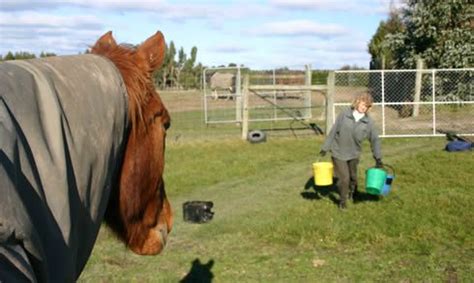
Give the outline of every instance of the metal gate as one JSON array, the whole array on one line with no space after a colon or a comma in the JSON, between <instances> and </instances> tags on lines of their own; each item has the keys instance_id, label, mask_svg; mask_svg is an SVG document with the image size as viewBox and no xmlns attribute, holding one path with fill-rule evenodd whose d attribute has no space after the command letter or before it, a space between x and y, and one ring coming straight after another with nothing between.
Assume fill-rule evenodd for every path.
<instances>
[{"instance_id":1,"label":"metal gate","mask_svg":"<svg viewBox=\"0 0 474 283\"><path fill-rule=\"evenodd\" d=\"M242 121L242 109L241 74L242 70L238 67L230 67L226 68L209 68L203 70L204 118L206 124L219 123L234 123Z\"/></svg>"},{"instance_id":2,"label":"metal gate","mask_svg":"<svg viewBox=\"0 0 474 283\"><path fill-rule=\"evenodd\" d=\"M204 116L206 124L219 123L242 123L243 95L248 95L249 122L289 120L299 119L304 120L312 118L311 91L307 89L301 89L297 86L311 86L311 72L309 64L305 68L262 71L251 71L246 68L233 67L227 68L213 68L203 69ZM249 77L249 92L243 93L242 86L244 74ZM285 90L284 86L289 86Z\"/></svg>"}]
</instances>

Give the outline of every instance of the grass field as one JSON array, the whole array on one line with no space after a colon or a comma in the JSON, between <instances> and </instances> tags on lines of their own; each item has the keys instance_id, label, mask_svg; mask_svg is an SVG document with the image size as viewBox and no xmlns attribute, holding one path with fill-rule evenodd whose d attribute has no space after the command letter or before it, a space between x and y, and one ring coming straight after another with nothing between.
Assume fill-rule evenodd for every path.
<instances>
[{"instance_id":1,"label":"grass field","mask_svg":"<svg viewBox=\"0 0 474 283\"><path fill-rule=\"evenodd\" d=\"M474 153L448 153L442 150L445 144L443 138L383 139L384 162L396 169L393 190L387 197L377 198L364 194L344 212L339 211L335 203L338 197L335 191L316 188L312 185L311 165L322 142L321 136L270 139L265 144L251 144L237 140L226 140L186 143L169 143L167 148L165 175L168 196L174 208L175 224L165 251L157 257L140 257L128 251L105 226L101 230L91 257L79 281L84 282L178 282L183 279L188 282L261 282L472 282L474 275L474 184ZM190 224L182 221L182 203L190 200L208 200L214 202L215 219L206 224ZM359 183L364 183L364 170L374 164L367 145L359 169Z\"/></svg>"}]
</instances>

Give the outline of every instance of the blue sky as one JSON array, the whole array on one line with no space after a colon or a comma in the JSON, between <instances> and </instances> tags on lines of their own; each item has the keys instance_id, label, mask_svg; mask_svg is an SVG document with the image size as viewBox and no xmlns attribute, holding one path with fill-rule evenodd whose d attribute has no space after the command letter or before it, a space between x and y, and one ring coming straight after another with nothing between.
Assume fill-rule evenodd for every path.
<instances>
[{"instance_id":1,"label":"blue sky","mask_svg":"<svg viewBox=\"0 0 474 283\"><path fill-rule=\"evenodd\" d=\"M42 51L55 53L59 55L77 54L87 49L104 33L111 30L117 42L139 44L158 30L162 31L167 42L173 41L177 48L183 47L188 56L193 45L198 48L197 61L208 67L231 63L242 64L253 69L264 69L284 67L299 68L306 64L311 64L313 69L337 69L344 65L355 65L368 68L370 57L367 51L367 45L381 21L387 18L390 5L397 7L400 0L256 0L218 1L122 0L44 0L40 1L12 0L0 0L0 54L4 55L9 51L26 51L38 54Z\"/></svg>"}]
</instances>

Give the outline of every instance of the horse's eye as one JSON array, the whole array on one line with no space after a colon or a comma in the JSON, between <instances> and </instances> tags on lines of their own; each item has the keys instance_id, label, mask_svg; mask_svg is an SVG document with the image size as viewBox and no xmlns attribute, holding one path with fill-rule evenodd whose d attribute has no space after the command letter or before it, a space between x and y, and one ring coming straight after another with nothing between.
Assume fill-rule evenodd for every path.
<instances>
[{"instance_id":1,"label":"horse's eye","mask_svg":"<svg viewBox=\"0 0 474 283\"><path fill-rule=\"evenodd\" d=\"M166 120L164 124L165 130L168 130L171 125L171 123L169 119L167 121Z\"/></svg>"}]
</instances>

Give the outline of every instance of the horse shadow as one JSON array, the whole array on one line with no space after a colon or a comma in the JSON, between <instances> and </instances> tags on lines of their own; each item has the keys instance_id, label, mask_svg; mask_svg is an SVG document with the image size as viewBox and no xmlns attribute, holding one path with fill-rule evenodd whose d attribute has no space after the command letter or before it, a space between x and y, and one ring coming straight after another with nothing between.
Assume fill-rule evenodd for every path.
<instances>
[{"instance_id":1,"label":"horse shadow","mask_svg":"<svg viewBox=\"0 0 474 283\"><path fill-rule=\"evenodd\" d=\"M337 176L333 178L333 184L326 186L320 186L316 185L314 181L314 177L310 177L305 184L303 193L301 191L301 195L304 199L313 200L320 200L324 198L329 198L333 203L338 204L339 202L339 193L336 185L338 180ZM374 195L358 190L357 189L353 196L353 203L355 204L363 202L372 201L380 201L380 195ZM313 191L310 190L313 189Z\"/></svg>"},{"instance_id":2,"label":"horse shadow","mask_svg":"<svg viewBox=\"0 0 474 283\"><path fill-rule=\"evenodd\" d=\"M201 263L200 259L196 258L192 263L191 269L185 277L178 282L183 283L192 283L197 282L204 283L208 283L212 282L214 275L211 271L211 267L212 268L214 264L214 260L213 259L209 260L206 264Z\"/></svg>"}]
</instances>

